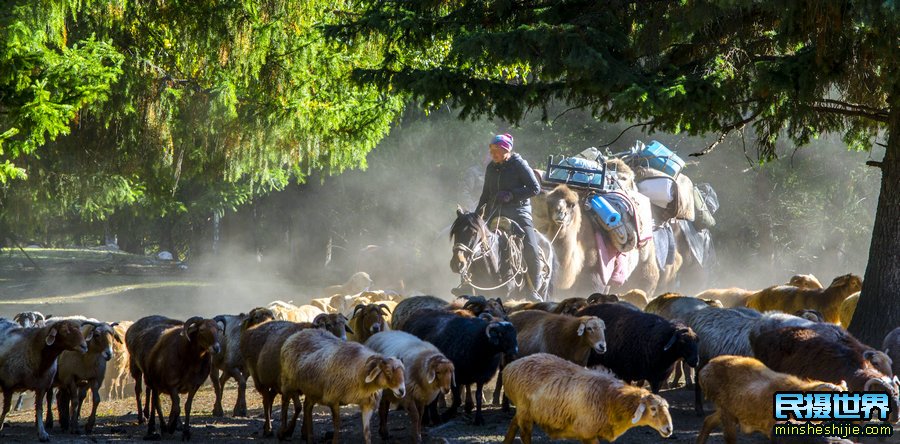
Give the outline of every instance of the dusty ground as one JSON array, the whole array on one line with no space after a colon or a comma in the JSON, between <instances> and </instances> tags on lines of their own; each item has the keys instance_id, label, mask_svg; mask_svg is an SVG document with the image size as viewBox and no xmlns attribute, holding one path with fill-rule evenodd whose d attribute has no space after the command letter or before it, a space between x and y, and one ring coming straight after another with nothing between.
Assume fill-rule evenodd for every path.
<instances>
[{"instance_id":1,"label":"dusty ground","mask_svg":"<svg viewBox=\"0 0 900 444\"><path fill-rule=\"evenodd\" d=\"M142 257L113 253L78 250L29 250L41 269L34 267L19 254L0 253L0 316L9 317L21 311L34 310L60 315L85 314L108 320L136 319L153 313L182 318L197 314L205 316L247 310L275 299L292 300L301 304L310 298L306 292L295 283L242 270L223 277L193 267L188 270ZM213 398L211 387L206 385L198 395L192 416L193 442L226 443L262 440L261 402L254 390L248 390L249 418L211 418ZM102 402L98 412L98 424L93 435L84 437L57 434L50 430L53 442L91 443L141 441L147 427L137 425L134 398L122 400ZM682 388L661 393L669 401L676 434L665 441L653 430L645 427L629 431L615 442L636 444L657 443L693 443L703 420L693 414L693 391ZM427 442L477 443L502 442L512 414L488 405L485 410L486 425L475 427L468 414L428 431ZM0 443L35 442L34 411L29 409L11 413L0 436ZM342 407L342 435L348 443L362 442L358 407ZM409 442L405 412L391 412L389 423L392 442ZM314 418L317 442L325 442L326 433L332 430L330 412L318 407ZM229 413L236 397L236 388L233 384L226 392L225 409ZM738 443L759 443L767 441L759 435L750 437L741 436ZM535 428L535 443L553 442ZM710 440L711 444L725 442L718 431ZM900 435L896 435L886 442L900 442ZM168 440L181 440L179 434ZM377 432L377 420L373 426L373 433ZM279 418L277 406L275 418Z\"/></svg>"}]
</instances>

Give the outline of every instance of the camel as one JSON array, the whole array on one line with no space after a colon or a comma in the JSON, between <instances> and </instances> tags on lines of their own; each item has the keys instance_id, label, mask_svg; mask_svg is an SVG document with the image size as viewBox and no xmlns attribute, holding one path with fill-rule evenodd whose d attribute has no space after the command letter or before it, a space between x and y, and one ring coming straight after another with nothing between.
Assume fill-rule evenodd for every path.
<instances>
[{"instance_id":1,"label":"camel","mask_svg":"<svg viewBox=\"0 0 900 444\"><path fill-rule=\"evenodd\" d=\"M577 191L565 185L560 185L548 193L544 193L536 199L534 215L535 219L535 227L552 241L557 259L556 276L553 287L559 292L582 295L604 290L597 268L599 259L592 225L582 217L581 198ZM638 288L653 295L660 279L660 271L656 261L654 244L651 238L639 250L639 265L627 282L622 286L621 291ZM629 192L636 192L633 171L618 158L607 162L618 171L618 179L623 189Z\"/></svg>"}]
</instances>

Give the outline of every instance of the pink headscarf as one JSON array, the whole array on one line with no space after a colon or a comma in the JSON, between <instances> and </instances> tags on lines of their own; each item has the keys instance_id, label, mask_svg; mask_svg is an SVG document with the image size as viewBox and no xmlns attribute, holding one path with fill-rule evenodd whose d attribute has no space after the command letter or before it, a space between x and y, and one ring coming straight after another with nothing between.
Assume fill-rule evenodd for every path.
<instances>
[{"instance_id":1,"label":"pink headscarf","mask_svg":"<svg viewBox=\"0 0 900 444\"><path fill-rule=\"evenodd\" d=\"M506 133L505 134L499 135L495 135L490 145L496 145L497 147L506 151L511 151L513 148L513 138L510 134Z\"/></svg>"}]
</instances>

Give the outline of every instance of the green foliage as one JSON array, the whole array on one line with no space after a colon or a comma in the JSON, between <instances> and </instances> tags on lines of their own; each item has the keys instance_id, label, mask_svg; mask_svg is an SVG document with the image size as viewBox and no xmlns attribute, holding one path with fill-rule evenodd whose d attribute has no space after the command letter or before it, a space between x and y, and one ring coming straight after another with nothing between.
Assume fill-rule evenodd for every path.
<instances>
[{"instance_id":1,"label":"green foliage","mask_svg":"<svg viewBox=\"0 0 900 444\"><path fill-rule=\"evenodd\" d=\"M385 136L404 101L401 96L383 94L374 87L353 85L349 76L355 67L372 63L369 44L346 49L325 41L320 28L336 21L335 11L350 4L333 2L285 0L271 2L221 1L126 2L98 1L73 2L60 10L55 4L22 5L6 18L19 20L32 10L52 18L38 23L51 23L44 34L25 25L0 34L0 42L17 51L6 51L3 57L18 57L31 63L2 61L0 75L26 98L0 93L0 124L16 123L7 133L6 153L0 152L0 180L18 178L0 189L0 199L6 211L0 217L16 221L16 229L25 233L48 222L39 217L77 218L87 221L106 220L118 212L114 225L126 219L145 221L136 230L148 234L158 227L157 218L164 217L170 230L181 231L215 213L250 202L255 196L278 189L319 169L332 173L365 166L366 154Z\"/></svg>"},{"instance_id":2,"label":"green foliage","mask_svg":"<svg viewBox=\"0 0 900 444\"><path fill-rule=\"evenodd\" d=\"M542 109L557 100L589 110L604 121L648 121L647 130L698 135L710 132L729 132L752 124L764 160L774 156L777 137L785 135L801 146L822 132L840 132L853 148L866 149L886 122L889 108L900 100L900 50L895 37L900 34L900 11L890 2L848 1L841 2L718 0L690 2L600 2L580 0L470 1L363 1L365 11L328 31L342 41L366 40L380 44L382 60L356 72L358 79L367 84L408 92L428 107L448 102L464 115L496 116L518 123L530 109Z\"/></svg>"}]
</instances>

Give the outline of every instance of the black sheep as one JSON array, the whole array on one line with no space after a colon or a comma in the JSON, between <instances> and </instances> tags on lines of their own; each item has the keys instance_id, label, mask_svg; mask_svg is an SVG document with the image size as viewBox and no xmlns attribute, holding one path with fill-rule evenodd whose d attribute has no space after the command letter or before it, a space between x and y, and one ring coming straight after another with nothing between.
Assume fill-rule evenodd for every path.
<instances>
[{"instance_id":1,"label":"black sheep","mask_svg":"<svg viewBox=\"0 0 900 444\"><path fill-rule=\"evenodd\" d=\"M453 394L452 404L443 416L444 420L454 417L461 403L460 387L476 383L476 406L475 425L485 424L481 413L483 385L493 378L500 363L501 356L505 354L515 355L518 351L515 328L507 321L490 321L484 317L464 317L442 310L420 310L403 325L403 330L433 344L449 359L453 362L455 369L455 381L452 388Z\"/></svg>"},{"instance_id":2,"label":"black sheep","mask_svg":"<svg viewBox=\"0 0 900 444\"><path fill-rule=\"evenodd\" d=\"M671 374L677 361L682 358L692 367L696 367L698 360L698 349L697 336L690 328L679 322L669 321L657 315L634 310L619 304L596 304L578 311L578 316L597 316L606 323L607 351L602 355L592 351L587 366L602 365L610 369L620 378L628 382L647 380L650 384L653 393L658 393L662 382L666 381Z\"/></svg>"}]
</instances>

